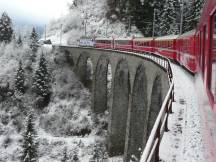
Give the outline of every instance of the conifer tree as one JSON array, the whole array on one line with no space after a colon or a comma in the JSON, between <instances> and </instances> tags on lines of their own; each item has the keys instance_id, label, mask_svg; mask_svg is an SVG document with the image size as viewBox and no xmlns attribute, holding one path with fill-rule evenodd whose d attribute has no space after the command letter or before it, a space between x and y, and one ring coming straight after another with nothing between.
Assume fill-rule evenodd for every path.
<instances>
[{"instance_id":1,"label":"conifer tree","mask_svg":"<svg viewBox=\"0 0 216 162\"><path fill-rule=\"evenodd\" d=\"M177 15L175 8L174 1L172 0L167 0L166 4L164 6L163 12L161 18L162 22L161 23L161 34L163 35L178 34Z\"/></svg>"},{"instance_id":2,"label":"conifer tree","mask_svg":"<svg viewBox=\"0 0 216 162\"><path fill-rule=\"evenodd\" d=\"M154 9L153 4L154 0L152 0L144 1L146 2L142 5L140 1L141 0L129 0L128 11L128 15L126 15L131 17L131 25L135 25L143 34L145 36L152 36L153 18L153 13Z\"/></svg>"},{"instance_id":3,"label":"conifer tree","mask_svg":"<svg viewBox=\"0 0 216 162\"><path fill-rule=\"evenodd\" d=\"M78 150L75 148L73 151L73 157L72 162L80 162L78 155Z\"/></svg>"},{"instance_id":4,"label":"conifer tree","mask_svg":"<svg viewBox=\"0 0 216 162\"><path fill-rule=\"evenodd\" d=\"M24 94L25 90L25 85L24 87L25 81L24 71L22 67L22 63L20 60L19 65L19 67L16 74L15 81L15 91L19 93Z\"/></svg>"},{"instance_id":5,"label":"conifer tree","mask_svg":"<svg viewBox=\"0 0 216 162\"><path fill-rule=\"evenodd\" d=\"M23 43L22 40L21 36L19 35L18 39L17 40L17 44L20 48L21 47Z\"/></svg>"},{"instance_id":6,"label":"conifer tree","mask_svg":"<svg viewBox=\"0 0 216 162\"><path fill-rule=\"evenodd\" d=\"M204 2L204 0L194 0L194 19L192 23L192 25L194 28L199 20L203 6Z\"/></svg>"},{"instance_id":7,"label":"conifer tree","mask_svg":"<svg viewBox=\"0 0 216 162\"><path fill-rule=\"evenodd\" d=\"M63 160L62 158L61 162L67 162L68 158L67 153L67 148L65 148L63 154Z\"/></svg>"},{"instance_id":8,"label":"conifer tree","mask_svg":"<svg viewBox=\"0 0 216 162\"><path fill-rule=\"evenodd\" d=\"M155 0L145 0L145 2L143 5L140 0L107 0L107 3L109 8L107 13L107 17L112 19L113 15L116 15L118 19L124 23L125 23L127 29L128 28L130 23L130 27L131 26L135 25L145 36L152 36L152 29L153 15L153 11Z\"/></svg>"},{"instance_id":9,"label":"conifer tree","mask_svg":"<svg viewBox=\"0 0 216 162\"><path fill-rule=\"evenodd\" d=\"M0 19L0 42L5 42L7 43L11 41L13 33L12 24L12 22L10 18L7 14L8 13L4 12L3 13Z\"/></svg>"},{"instance_id":10,"label":"conifer tree","mask_svg":"<svg viewBox=\"0 0 216 162\"><path fill-rule=\"evenodd\" d=\"M154 6L155 14L155 20L154 25L155 23L154 29L155 27L154 32L154 36L160 36L162 35L161 26L161 25L163 21L161 18L162 15L164 11L163 8L164 10L164 5L166 2L166 0L159 0L161 1L157 1L157 4L156 2Z\"/></svg>"},{"instance_id":11,"label":"conifer tree","mask_svg":"<svg viewBox=\"0 0 216 162\"><path fill-rule=\"evenodd\" d=\"M193 11L192 13L194 7L193 6L193 1L189 0L191 1L189 1L186 3L184 3L183 10L183 25L182 23L183 27L183 33L191 30L192 29L191 24L191 23L193 19L193 14L194 16Z\"/></svg>"},{"instance_id":12,"label":"conifer tree","mask_svg":"<svg viewBox=\"0 0 216 162\"><path fill-rule=\"evenodd\" d=\"M38 69L36 70L34 78L33 89L36 93L38 95L42 97L47 97L50 93L50 78L49 78L50 76L48 72L46 59L45 58L43 53L40 58L39 65Z\"/></svg>"},{"instance_id":13,"label":"conifer tree","mask_svg":"<svg viewBox=\"0 0 216 162\"><path fill-rule=\"evenodd\" d=\"M91 162L95 161L96 162L100 160L101 158L102 160L103 155L103 151L101 146L97 144L95 144L93 148L93 155L91 159L90 160Z\"/></svg>"},{"instance_id":14,"label":"conifer tree","mask_svg":"<svg viewBox=\"0 0 216 162\"><path fill-rule=\"evenodd\" d=\"M32 32L30 38L30 47L33 53L36 53L38 49L38 35L34 27L32 30Z\"/></svg>"},{"instance_id":15,"label":"conifer tree","mask_svg":"<svg viewBox=\"0 0 216 162\"><path fill-rule=\"evenodd\" d=\"M188 2L184 4L184 13L183 17L184 15L183 28L183 32L186 32L191 30L195 28L197 24L197 23L199 20L201 14L201 10L204 2L204 0L192 0L188 1Z\"/></svg>"},{"instance_id":16,"label":"conifer tree","mask_svg":"<svg viewBox=\"0 0 216 162\"><path fill-rule=\"evenodd\" d=\"M23 143L22 148L23 148L21 157L21 161L24 162L37 162L38 160L38 145L36 141L36 139L37 135L34 127L33 116L31 113L28 117L26 125L26 129L24 134L23 135L24 140Z\"/></svg>"}]
</instances>

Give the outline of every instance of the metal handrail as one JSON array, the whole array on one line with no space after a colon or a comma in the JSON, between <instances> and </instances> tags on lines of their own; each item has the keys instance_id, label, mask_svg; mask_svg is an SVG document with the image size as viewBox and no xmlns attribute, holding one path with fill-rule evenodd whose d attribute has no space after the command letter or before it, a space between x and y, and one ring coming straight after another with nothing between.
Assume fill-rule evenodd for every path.
<instances>
[{"instance_id":1,"label":"metal handrail","mask_svg":"<svg viewBox=\"0 0 216 162\"><path fill-rule=\"evenodd\" d=\"M168 117L170 112L171 114L172 110L172 103L174 100L174 88L173 75L171 67L170 62L168 59L164 58L161 59L166 60L166 62L162 63L161 61L156 59L157 60L152 59L156 62L167 69L167 73L169 78L170 86L169 90L165 98L160 111L158 115L147 142L142 155L141 156L140 162L148 162L152 161L153 157L155 158L155 161L159 161L159 150L160 142L162 138L165 131L168 131ZM161 58L162 57L154 54L153 57Z\"/></svg>"},{"instance_id":2,"label":"metal handrail","mask_svg":"<svg viewBox=\"0 0 216 162\"><path fill-rule=\"evenodd\" d=\"M167 126L168 113L170 113L172 110L172 104L174 92L174 84L172 81L172 83L165 99L163 103L160 111L153 127L150 135L146 144L143 154L142 154L140 162L144 162L151 161L152 157L151 155L150 157L151 152L155 153L157 151L156 157L159 161L159 148L160 142L162 138L164 131L168 131ZM162 131L161 129L162 123L164 122L165 120L165 126ZM157 145L153 151L152 148L155 143L156 141L157 143ZM167 115L163 115L166 114L167 114ZM158 143L157 141L158 139ZM168 104L169 103L171 104Z\"/></svg>"}]
</instances>

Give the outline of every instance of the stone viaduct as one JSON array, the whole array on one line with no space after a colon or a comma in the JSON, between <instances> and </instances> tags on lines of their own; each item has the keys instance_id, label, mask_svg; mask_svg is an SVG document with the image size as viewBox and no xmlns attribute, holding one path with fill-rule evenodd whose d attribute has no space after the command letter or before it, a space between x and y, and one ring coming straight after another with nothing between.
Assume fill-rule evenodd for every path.
<instances>
[{"instance_id":1,"label":"stone viaduct","mask_svg":"<svg viewBox=\"0 0 216 162\"><path fill-rule=\"evenodd\" d=\"M102 113L108 109L107 102L108 98L107 97L108 90L107 89L107 83L108 65L111 66L112 81L111 92L111 106L108 111L110 116L108 128L108 132L107 145L110 156L120 155L124 154L124 162L128 162L132 155L134 155L139 159L154 123L161 107L163 101L169 89L169 85L167 73L165 68L163 68L150 59L135 55L131 53L109 50L105 50L90 48L83 48L63 46L55 46L54 48L56 52L62 52L72 65L75 72L83 83L87 83L87 60L91 59L93 72L92 87L92 103L91 107L94 113Z\"/></svg>"}]
</instances>

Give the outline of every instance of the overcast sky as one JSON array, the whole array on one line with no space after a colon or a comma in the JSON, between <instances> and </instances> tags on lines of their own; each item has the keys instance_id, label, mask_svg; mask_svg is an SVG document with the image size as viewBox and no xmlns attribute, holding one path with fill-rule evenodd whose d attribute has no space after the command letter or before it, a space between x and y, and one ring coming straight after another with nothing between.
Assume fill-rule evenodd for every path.
<instances>
[{"instance_id":1,"label":"overcast sky","mask_svg":"<svg viewBox=\"0 0 216 162\"><path fill-rule=\"evenodd\" d=\"M14 22L19 22L42 25L48 23L51 19L59 17L67 12L67 6L68 2L70 2L73 0L0 0L0 14L4 11L6 11L11 18L12 18Z\"/></svg>"}]
</instances>

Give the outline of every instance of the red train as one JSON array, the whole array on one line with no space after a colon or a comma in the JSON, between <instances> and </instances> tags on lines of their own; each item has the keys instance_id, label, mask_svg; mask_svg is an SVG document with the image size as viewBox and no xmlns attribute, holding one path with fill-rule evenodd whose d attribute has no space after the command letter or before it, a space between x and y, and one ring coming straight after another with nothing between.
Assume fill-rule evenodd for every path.
<instances>
[{"instance_id":1,"label":"red train","mask_svg":"<svg viewBox=\"0 0 216 162\"><path fill-rule=\"evenodd\" d=\"M184 34L180 36L176 35L172 35L161 37L154 38L150 37L146 38L116 38L118 39L110 38L96 38L94 42L94 47L99 48L104 48L120 50L128 51L141 52L150 52L159 54L169 58L173 60L178 61L181 65L185 66L188 70L194 73L197 71L196 65L195 62L195 51L194 53L195 48L195 44L194 39L195 35L195 31L191 31L190 33Z\"/></svg>"}]
</instances>

